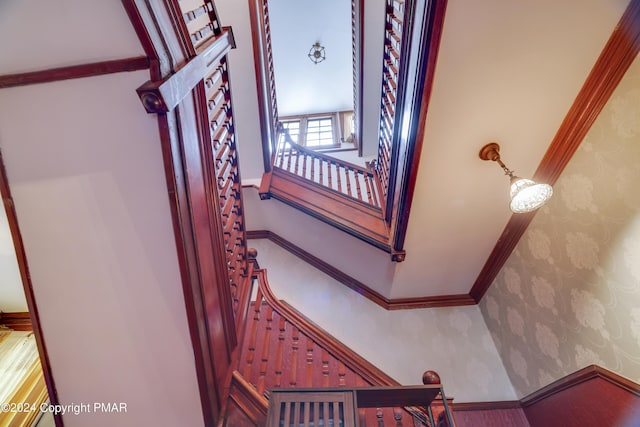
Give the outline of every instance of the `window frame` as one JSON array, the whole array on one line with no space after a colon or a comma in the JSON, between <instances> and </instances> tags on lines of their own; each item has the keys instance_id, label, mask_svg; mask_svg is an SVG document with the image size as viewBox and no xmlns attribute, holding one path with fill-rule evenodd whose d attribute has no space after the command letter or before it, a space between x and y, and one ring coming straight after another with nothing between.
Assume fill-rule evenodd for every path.
<instances>
[{"instance_id":1,"label":"window frame","mask_svg":"<svg viewBox=\"0 0 640 427\"><path fill-rule=\"evenodd\" d=\"M337 113L322 113L320 114L298 115L282 117L279 121L283 124L283 129L286 129L285 123L299 122L299 131L297 144L313 150L323 150L339 148L341 147L341 124ZM325 144L309 146L307 145L308 123L310 121L322 120L323 119L330 119L331 126L332 140L332 144Z\"/></svg>"}]
</instances>

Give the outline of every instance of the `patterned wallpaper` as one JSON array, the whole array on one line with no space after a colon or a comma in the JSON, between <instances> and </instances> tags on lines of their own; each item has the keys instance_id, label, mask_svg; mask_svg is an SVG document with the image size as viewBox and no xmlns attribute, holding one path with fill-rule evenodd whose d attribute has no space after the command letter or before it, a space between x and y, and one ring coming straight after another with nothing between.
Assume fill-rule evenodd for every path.
<instances>
[{"instance_id":1,"label":"patterned wallpaper","mask_svg":"<svg viewBox=\"0 0 640 427\"><path fill-rule=\"evenodd\" d=\"M637 58L554 187L554 197L537 215L480 304L482 312L518 397L522 397L558 379L590 364L597 364L640 383L640 60Z\"/></svg>"}]
</instances>

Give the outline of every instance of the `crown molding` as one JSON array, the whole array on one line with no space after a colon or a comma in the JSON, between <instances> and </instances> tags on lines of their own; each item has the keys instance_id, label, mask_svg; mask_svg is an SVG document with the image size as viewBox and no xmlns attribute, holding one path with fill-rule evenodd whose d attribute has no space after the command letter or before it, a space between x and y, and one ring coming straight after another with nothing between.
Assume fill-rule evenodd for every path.
<instances>
[{"instance_id":1,"label":"crown molding","mask_svg":"<svg viewBox=\"0 0 640 427\"><path fill-rule=\"evenodd\" d=\"M275 233L267 230L255 230L253 231L247 231L247 239L267 239L314 267L380 306L388 310L413 309L424 308L445 307L471 305L476 303L468 294L460 294L407 298L390 299L385 297L368 286L294 244Z\"/></svg>"},{"instance_id":2,"label":"crown molding","mask_svg":"<svg viewBox=\"0 0 640 427\"><path fill-rule=\"evenodd\" d=\"M640 0L632 0L609 39L563 121L533 177L537 181L554 184L582 142L584 138L637 55L640 48ZM475 302L479 302L491 285L535 216L535 212L525 214L516 214L512 215L476 280L469 294Z\"/></svg>"}]
</instances>

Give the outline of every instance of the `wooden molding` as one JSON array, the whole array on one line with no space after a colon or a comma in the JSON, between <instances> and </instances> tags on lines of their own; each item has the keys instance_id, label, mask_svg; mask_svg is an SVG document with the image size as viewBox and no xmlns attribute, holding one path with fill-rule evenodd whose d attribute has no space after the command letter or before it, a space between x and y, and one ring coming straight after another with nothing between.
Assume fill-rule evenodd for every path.
<instances>
[{"instance_id":1,"label":"wooden molding","mask_svg":"<svg viewBox=\"0 0 640 427\"><path fill-rule=\"evenodd\" d=\"M522 405L520 401L516 400L514 401L501 401L479 402L475 402L453 403L452 405L454 412L471 411L503 410L504 409L521 409Z\"/></svg>"},{"instance_id":2,"label":"wooden molding","mask_svg":"<svg viewBox=\"0 0 640 427\"><path fill-rule=\"evenodd\" d=\"M140 56L128 58L84 64L55 68L23 73L11 74L0 76L0 88L5 88L37 84L102 75L122 72L126 72L149 69L149 61L147 57Z\"/></svg>"},{"instance_id":3,"label":"wooden molding","mask_svg":"<svg viewBox=\"0 0 640 427\"><path fill-rule=\"evenodd\" d=\"M0 326L5 326L13 330L18 331L33 331L33 328L31 318L29 312L0 312Z\"/></svg>"},{"instance_id":4,"label":"wooden molding","mask_svg":"<svg viewBox=\"0 0 640 427\"><path fill-rule=\"evenodd\" d=\"M640 385L611 371L596 365L590 365L556 381L536 391L521 399L521 403L524 408L533 405L558 393L576 386L584 382L597 378L601 378L622 389L636 396L640 397Z\"/></svg>"},{"instance_id":5,"label":"wooden molding","mask_svg":"<svg viewBox=\"0 0 640 427\"><path fill-rule=\"evenodd\" d=\"M568 163L622 78L637 55L640 47L640 0L632 0L612 34L551 143L534 176L535 180L554 184ZM476 302L480 301L495 279L535 215L535 212L527 214L513 214L471 289L470 295Z\"/></svg>"},{"instance_id":6,"label":"wooden molding","mask_svg":"<svg viewBox=\"0 0 640 427\"><path fill-rule=\"evenodd\" d=\"M412 13L417 17L421 17L422 21L413 22L405 16L405 22L412 22L412 35L402 35L408 46L401 49L408 55L400 60L405 64L397 86L404 89L407 93L398 93L394 129L394 146L398 146L392 154L391 177L387 199L386 217L390 218L391 244L394 251L403 251L411 207L418 175L421 153L424 139L426 119L432 90L447 4L447 0L419 1L412 2L415 9ZM406 127L410 130L406 134L401 134L400 130ZM415 41L419 38L418 46L411 46ZM409 13L408 7L404 13ZM410 112L409 116L404 114Z\"/></svg>"},{"instance_id":7,"label":"wooden molding","mask_svg":"<svg viewBox=\"0 0 640 427\"><path fill-rule=\"evenodd\" d=\"M255 426L265 425L269 404L268 399L257 392L254 386L244 379L238 371L233 371L231 380L231 384L227 406L228 411L225 415L225 421L228 421L229 412L229 404L233 403ZM233 427L230 423L228 427Z\"/></svg>"},{"instance_id":8,"label":"wooden molding","mask_svg":"<svg viewBox=\"0 0 640 427\"><path fill-rule=\"evenodd\" d=\"M332 266L326 262L288 241L277 234L267 230L247 231L247 239L268 239L299 258L314 267L385 309L390 310L422 308L444 307L455 306L472 305L476 302L468 295L464 294L448 295L414 298L388 299L361 282Z\"/></svg>"}]
</instances>

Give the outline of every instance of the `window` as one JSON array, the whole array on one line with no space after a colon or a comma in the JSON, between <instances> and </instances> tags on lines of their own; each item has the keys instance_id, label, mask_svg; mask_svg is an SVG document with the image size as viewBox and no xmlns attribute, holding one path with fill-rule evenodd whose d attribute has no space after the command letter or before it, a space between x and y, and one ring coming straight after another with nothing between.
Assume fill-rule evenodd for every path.
<instances>
[{"instance_id":1,"label":"window","mask_svg":"<svg viewBox=\"0 0 640 427\"><path fill-rule=\"evenodd\" d=\"M281 123L284 131L279 138L280 143L285 143L285 132L287 132L294 143L314 149L323 149L340 147L339 129L335 124L337 121L334 115L318 115L314 116L296 116L282 119Z\"/></svg>"},{"instance_id":2,"label":"window","mask_svg":"<svg viewBox=\"0 0 640 427\"><path fill-rule=\"evenodd\" d=\"M330 116L329 118L311 119L307 120L305 144L308 147L316 147L329 145L333 145L335 144L333 132L332 119Z\"/></svg>"}]
</instances>

